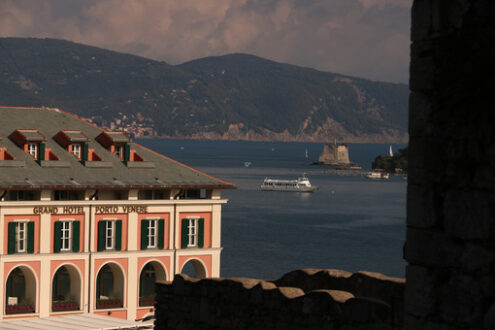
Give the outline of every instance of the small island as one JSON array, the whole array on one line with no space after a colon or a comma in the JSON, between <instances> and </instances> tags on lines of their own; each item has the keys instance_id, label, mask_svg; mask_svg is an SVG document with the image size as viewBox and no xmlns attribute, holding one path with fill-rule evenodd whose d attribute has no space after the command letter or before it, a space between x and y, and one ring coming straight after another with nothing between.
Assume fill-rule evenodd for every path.
<instances>
[{"instance_id":1,"label":"small island","mask_svg":"<svg viewBox=\"0 0 495 330\"><path fill-rule=\"evenodd\" d=\"M401 174L406 175L408 168L408 148L407 147L399 149L395 154L394 152L392 156L384 156L378 155L372 163L372 170L376 171L377 170L395 174Z\"/></svg>"}]
</instances>

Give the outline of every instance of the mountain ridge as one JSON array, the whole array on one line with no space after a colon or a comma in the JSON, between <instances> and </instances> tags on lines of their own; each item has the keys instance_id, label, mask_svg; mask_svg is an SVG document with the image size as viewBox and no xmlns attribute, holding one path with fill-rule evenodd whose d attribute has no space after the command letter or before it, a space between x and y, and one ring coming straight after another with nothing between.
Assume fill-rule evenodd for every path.
<instances>
[{"instance_id":1,"label":"mountain ridge","mask_svg":"<svg viewBox=\"0 0 495 330\"><path fill-rule=\"evenodd\" d=\"M240 140L312 141L321 142L337 140L349 142L407 142L407 108L408 86L401 84L376 82L265 59L257 56L239 53L201 58L176 65L57 39L0 38L0 104L16 106L49 106L58 107L112 129L123 129L138 137L190 138Z\"/></svg>"}]
</instances>

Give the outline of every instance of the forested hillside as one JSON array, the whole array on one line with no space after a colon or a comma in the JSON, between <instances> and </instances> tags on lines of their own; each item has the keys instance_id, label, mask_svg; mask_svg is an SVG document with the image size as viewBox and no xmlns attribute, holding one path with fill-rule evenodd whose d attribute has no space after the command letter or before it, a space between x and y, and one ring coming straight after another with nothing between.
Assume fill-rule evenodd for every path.
<instances>
[{"instance_id":1,"label":"forested hillside","mask_svg":"<svg viewBox=\"0 0 495 330\"><path fill-rule=\"evenodd\" d=\"M275 62L250 55L238 54L204 58L175 66L166 63L56 39L0 38L0 104L16 106L41 106L58 107L113 129L123 129L136 136L223 139L324 141L373 142L405 142L407 138L407 107L408 89L406 85L376 82Z\"/></svg>"}]
</instances>

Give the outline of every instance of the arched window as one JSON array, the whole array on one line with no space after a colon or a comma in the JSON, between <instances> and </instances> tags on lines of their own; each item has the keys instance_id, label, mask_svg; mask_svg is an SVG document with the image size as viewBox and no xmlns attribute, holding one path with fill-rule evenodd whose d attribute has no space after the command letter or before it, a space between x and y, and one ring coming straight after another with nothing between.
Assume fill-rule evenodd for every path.
<instances>
[{"instance_id":1,"label":"arched window","mask_svg":"<svg viewBox=\"0 0 495 330\"><path fill-rule=\"evenodd\" d=\"M158 280L166 280L166 273L162 265L156 261L152 261L145 265L142 270L140 275L139 292L139 306L150 306L154 305L155 299L155 282Z\"/></svg>"},{"instance_id":2,"label":"arched window","mask_svg":"<svg viewBox=\"0 0 495 330\"><path fill-rule=\"evenodd\" d=\"M143 269L140 276L139 297L139 306L150 306L154 304L155 290L156 275L155 268L149 262Z\"/></svg>"},{"instance_id":3,"label":"arched window","mask_svg":"<svg viewBox=\"0 0 495 330\"><path fill-rule=\"evenodd\" d=\"M79 310L80 308L80 277L77 271L74 267L62 266L57 271L54 276L52 284L52 312Z\"/></svg>"},{"instance_id":4,"label":"arched window","mask_svg":"<svg viewBox=\"0 0 495 330\"><path fill-rule=\"evenodd\" d=\"M34 313L36 309L36 281L35 277L30 269L24 266L22 266L14 269L9 275L6 284L6 289L5 314L17 314Z\"/></svg>"},{"instance_id":5,"label":"arched window","mask_svg":"<svg viewBox=\"0 0 495 330\"><path fill-rule=\"evenodd\" d=\"M119 308L123 307L124 287L124 279L122 271L116 264L107 264L102 267L98 273L96 285L96 308L100 309Z\"/></svg>"},{"instance_id":6,"label":"arched window","mask_svg":"<svg viewBox=\"0 0 495 330\"><path fill-rule=\"evenodd\" d=\"M184 264L182 268L181 273L189 276L195 278L204 278L208 275L204 266L200 261L195 259L191 259Z\"/></svg>"},{"instance_id":7,"label":"arched window","mask_svg":"<svg viewBox=\"0 0 495 330\"><path fill-rule=\"evenodd\" d=\"M20 268L15 268L10 274L7 281L7 288L6 292L7 302L9 297L17 297L17 303L25 303L25 297L26 299L25 290L26 285L24 276ZM11 302L15 300L16 299L11 299Z\"/></svg>"}]
</instances>

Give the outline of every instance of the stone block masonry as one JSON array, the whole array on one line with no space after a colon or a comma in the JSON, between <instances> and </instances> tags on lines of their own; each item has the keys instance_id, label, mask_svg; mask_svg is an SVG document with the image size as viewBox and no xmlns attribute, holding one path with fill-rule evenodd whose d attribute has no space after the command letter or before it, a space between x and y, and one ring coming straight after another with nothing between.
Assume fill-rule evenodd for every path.
<instances>
[{"instance_id":1,"label":"stone block masonry","mask_svg":"<svg viewBox=\"0 0 495 330\"><path fill-rule=\"evenodd\" d=\"M172 282L161 282L157 284L157 305L155 329L348 329L401 329L403 317L404 279L392 278L381 274L365 272L352 273L336 270L301 269L291 272L276 281L268 281L244 278L192 279L182 274L177 274Z\"/></svg>"},{"instance_id":2,"label":"stone block masonry","mask_svg":"<svg viewBox=\"0 0 495 330\"><path fill-rule=\"evenodd\" d=\"M405 329L495 329L495 114L493 110L493 79L495 70L495 2L491 0L415 0L412 8L409 131L410 136L407 217L407 240L403 254L408 263L406 274Z\"/></svg>"}]
</instances>

